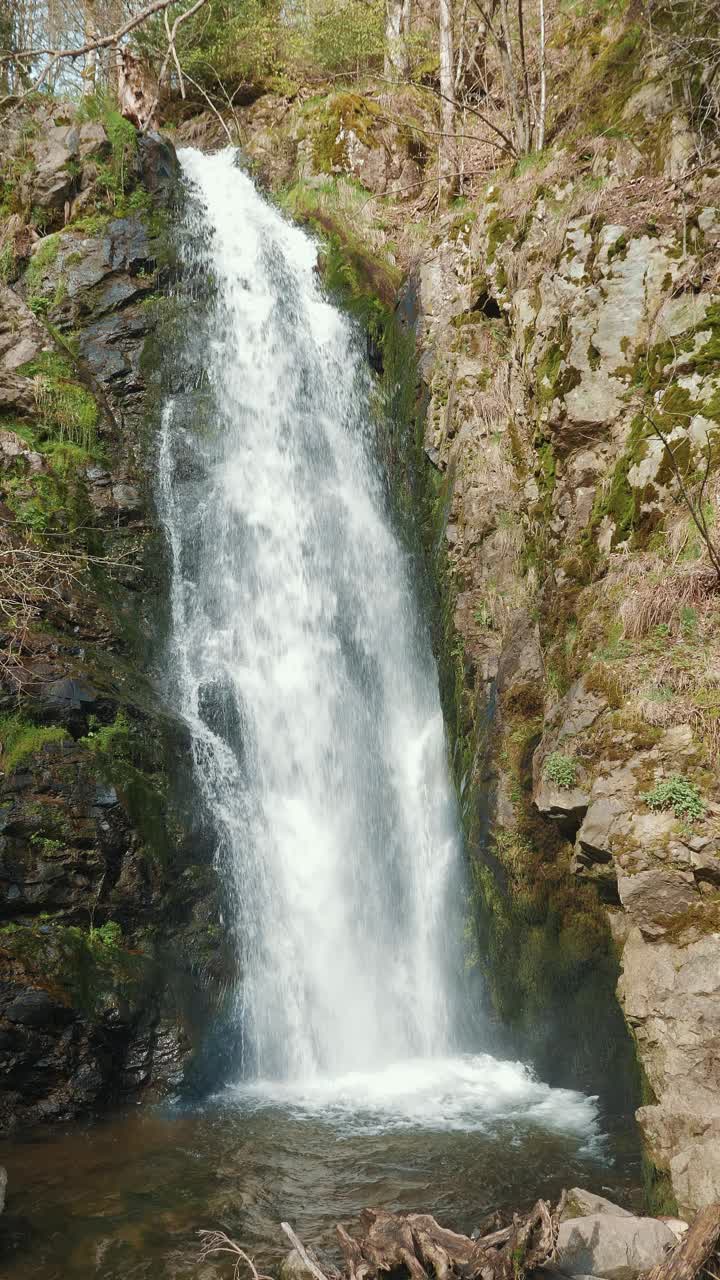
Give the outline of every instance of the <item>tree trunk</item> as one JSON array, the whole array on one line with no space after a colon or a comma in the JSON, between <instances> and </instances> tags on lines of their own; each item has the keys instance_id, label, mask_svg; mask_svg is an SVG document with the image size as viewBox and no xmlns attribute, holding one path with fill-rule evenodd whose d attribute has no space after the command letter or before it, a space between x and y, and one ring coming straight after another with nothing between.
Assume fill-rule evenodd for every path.
<instances>
[{"instance_id":1,"label":"tree trunk","mask_svg":"<svg viewBox=\"0 0 720 1280\"><path fill-rule=\"evenodd\" d=\"M385 17L385 50L384 71L387 78L400 79L408 76L409 68L407 50L407 40L410 16L410 0L386 0Z\"/></svg>"},{"instance_id":2,"label":"tree trunk","mask_svg":"<svg viewBox=\"0 0 720 1280\"><path fill-rule=\"evenodd\" d=\"M457 145L455 135L455 116L452 0L439 0L440 76L441 110L441 134L438 157L439 199L441 205L447 205L457 192Z\"/></svg>"},{"instance_id":3,"label":"tree trunk","mask_svg":"<svg viewBox=\"0 0 720 1280\"><path fill-rule=\"evenodd\" d=\"M501 22L501 31L498 37L497 46L505 80L508 103L513 124L513 142L518 155L526 154L530 148L529 103L524 97L517 78L515 54L512 40L507 0L501 0L500 6Z\"/></svg>"},{"instance_id":4,"label":"tree trunk","mask_svg":"<svg viewBox=\"0 0 720 1280\"><path fill-rule=\"evenodd\" d=\"M539 59L540 81L540 100L538 124L538 131L537 150L542 151L545 144L546 102L547 93L546 88L545 26L545 5L544 0L539 0Z\"/></svg>"},{"instance_id":5,"label":"tree trunk","mask_svg":"<svg viewBox=\"0 0 720 1280\"><path fill-rule=\"evenodd\" d=\"M83 96L88 96L95 93L97 85L97 70L98 54L97 50L90 50L86 55L83 73ZM97 17L94 0L84 0L83 8L84 16L84 37L87 44L97 38L98 34Z\"/></svg>"},{"instance_id":6,"label":"tree trunk","mask_svg":"<svg viewBox=\"0 0 720 1280\"><path fill-rule=\"evenodd\" d=\"M645 1280L694 1280L706 1267L710 1260L720 1249L720 1202L715 1202L702 1209L695 1218L690 1228L664 1261L646 1274ZM708 1268L708 1274L717 1274L717 1266Z\"/></svg>"}]
</instances>

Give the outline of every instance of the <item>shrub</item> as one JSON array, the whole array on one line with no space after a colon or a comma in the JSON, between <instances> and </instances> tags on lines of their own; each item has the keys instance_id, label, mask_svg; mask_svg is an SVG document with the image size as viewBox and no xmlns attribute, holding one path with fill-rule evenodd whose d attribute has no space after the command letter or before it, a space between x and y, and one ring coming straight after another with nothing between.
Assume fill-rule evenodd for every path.
<instances>
[{"instance_id":1,"label":"shrub","mask_svg":"<svg viewBox=\"0 0 720 1280\"><path fill-rule=\"evenodd\" d=\"M561 788L571 789L577 784L578 776L578 770L577 761L572 757L559 752L554 752L548 756L544 764L543 771L545 778Z\"/></svg>"},{"instance_id":2,"label":"shrub","mask_svg":"<svg viewBox=\"0 0 720 1280\"><path fill-rule=\"evenodd\" d=\"M682 818L692 821L705 817L706 808L697 785L676 773L666 780L656 785L652 790L641 797L650 809L665 811L671 809L677 818Z\"/></svg>"}]
</instances>

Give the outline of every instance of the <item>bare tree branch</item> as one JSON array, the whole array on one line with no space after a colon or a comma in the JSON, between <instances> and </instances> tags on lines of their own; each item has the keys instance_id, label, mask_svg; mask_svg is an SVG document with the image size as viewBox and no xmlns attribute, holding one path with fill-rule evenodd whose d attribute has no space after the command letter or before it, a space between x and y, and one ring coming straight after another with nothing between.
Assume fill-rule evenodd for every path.
<instances>
[{"instance_id":1,"label":"bare tree branch","mask_svg":"<svg viewBox=\"0 0 720 1280\"><path fill-rule=\"evenodd\" d=\"M259 1272L250 1256L225 1233L221 1231L202 1230L198 1233L201 1239L200 1262L204 1261L214 1254L225 1253L232 1255L236 1259L233 1271L233 1280L239 1280L242 1268L244 1264L250 1272L253 1280L271 1280L271 1278Z\"/></svg>"},{"instance_id":2,"label":"bare tree branch","mask_svg":"<svg viewBox=\"0 0 720 1280\"><path fill-rule=\"evenodd\" d=\"M48 78L52 70L63 60L74 61L78 58L105 48L117 47L124 38L158 14L164 13L167 27L166 11L175 0L153 0L150 4L129 19L111 33L98 36L80 45L57 49L45 47L15 51L0 58L0 64L11 62L34 61L44 57L48 60L39 75L22 95L8 95L0 101L0 107L11 101L16 106L33 92L37 92ZM194 0L193 4L175 19L169 38L169 45L163 65L161 77L165 74L168 62L173 55L179 70L179 64L175 47L175 39L179 26L203 6L208 0Z\"/></svg>"},{"instance_id":3,"label":"bare tree branch","mask_svg":"<svg viewBox=\"0 0 720 1280\"><path fill-rule=\"evenodd\" d=\"M703 507L704 494L709 477L712 457L710 439L707 440L704 474L699 488L697 500L692 498L687 488L682 471L668 438L645 408L641 408L641 413L653 433L662 443L669 459L678 484L683 501L707 550L709 558L720 583L720 548L716 547L708 526Z\"/></svg>"}]
</instances>

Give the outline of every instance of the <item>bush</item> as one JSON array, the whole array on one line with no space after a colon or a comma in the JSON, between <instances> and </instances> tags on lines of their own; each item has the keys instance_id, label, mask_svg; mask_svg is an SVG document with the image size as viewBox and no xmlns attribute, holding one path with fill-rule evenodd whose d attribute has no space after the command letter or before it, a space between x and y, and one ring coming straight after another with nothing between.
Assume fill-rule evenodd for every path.
<instances>
[{"instance_id":1,"label":"bush","mask_svg":"<svg viewBox=\"0 0 720 1280\"><path fill-rule=\"evenodd\" d=\"M543 767L543 771L545 778L561 788L572 789L578 782L578 769L577 762L574 758L555 751L547 757Z\"/></svg>"},{"instance_id":2,"label":"bush","mask_svg":"<svg viewBox=\"0 0 720 1280\"><path fill-rule=\"evenodd\" d=\"M674 774L669 779L656 785L652 790L641 797L649 808L655 811L665 811L671 809L676 817L694 821L705 817L706 808L697 785L678 774Z\"/></svg>"}]
</instances>

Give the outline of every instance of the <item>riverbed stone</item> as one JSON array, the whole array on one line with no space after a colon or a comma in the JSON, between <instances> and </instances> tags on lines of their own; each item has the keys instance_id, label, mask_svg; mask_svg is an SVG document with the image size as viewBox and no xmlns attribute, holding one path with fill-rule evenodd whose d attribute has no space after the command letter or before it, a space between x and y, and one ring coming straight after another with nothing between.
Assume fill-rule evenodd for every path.
<instances>
[{"instance_id":1,"label":"riverbed stone","mask_svg":"<svg viewBox=\"0 0 720 1280\"><path fill-rule=\"evenodd\" d=\"M281 1261L278 1270L279 1280L316 1280L316 1274L303 1259L297 1249L293 1248Z\"/></svg>"},{"instance_id":2,"label":"riverbed stone","mask_svg":"<svg viewBox=\"0 0 720 1280\"><path fill-rule=\"evenodd\" d=\"M575 1218L604 1213L624 1217L630 1217L634 1216L629 1211L600 1195L579 1187L575 1187L568 1190L564 1207L560 1220L564 1221Z\"/></svg>"},{"instance_id":3,"label":"riverbed stone","mask_svg":"<svg viewBox=\"0 0 720 1280\"><path fill-rule=\"evenodd\" d=\"M676 1241L674 1233L664 1224L653 1218L640 1218L632 1215L612 1214L604 1211L565 1221L560 1224L557 1245L557 1265L559 1270L569 1276L593 1274L606 1280L632 1280L640 1273L658 1265Z\"/></svg>"}]
</instances>

